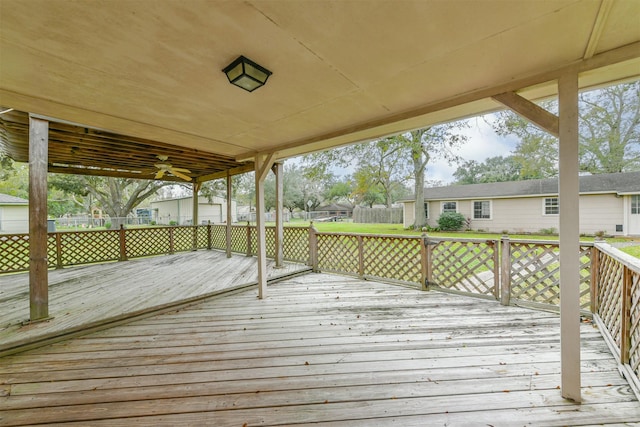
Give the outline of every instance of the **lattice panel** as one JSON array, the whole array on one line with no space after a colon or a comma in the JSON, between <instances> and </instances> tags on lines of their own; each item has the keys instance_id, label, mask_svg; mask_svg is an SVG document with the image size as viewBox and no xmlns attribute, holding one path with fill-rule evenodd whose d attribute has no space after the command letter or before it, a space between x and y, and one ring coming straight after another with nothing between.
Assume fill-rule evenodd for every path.
<instances>
[{"instance_id":1,"label":"lattice panel","mask_svg":"<svg viewBox=\"0 0 640 427\"><path fill-rule=\"evenodd\" d=\"M232 252L247 253L247 227L243 226L232 226L232 236L231 241Z\"/></svg>"},{"instance_id":2,"label":"lattice panel","mask_svg":"<svg viewBox=\"0 0 640 427\"><path fill-rule=\"evenodd\" d=\"M640 273L631 271L631 298L630 311L631 309L630 319L631 323L630 328L630 365L637 377L640 377Z\"/></svg>"},{"instance_id":3,"label":"lattice panel","mask_svg":"<svg viewBox=\"0 0 640 427\"><path fill-rule=\"evenodd\" d=\"M0 235L0 272L4 273L13 272L25 271L29 270L29 238L28 234L8 234L6 235ZM54 253L54 263L55 261L55 251Z\"/></svg>"},{"instance_id":4,"label":"lattice panel","mask_svg":"<svg viewBox=\"0 0 640 427\"><path fill-rule=\"evenodd\" d=\"M621 343L621 311L624 268L623 264L603 253L599 251L599 268L598 303L599 301L598 313L609 333L620 349Z\"/></svg>"},{"instance_id":5,"label":"lattice panel","mask_svg":"<svg viewBox=\"0 0 640 427\"><path fill-rule=\"evenodd\" d=\"M266 256L270 258L275 258L275 227L267 227L265 230L266 235L265 240L266 252ZM256 241L252 247L254 248L254 253L257 249L257 232L254 228L255 233L254 233Z\"/></svg>"},{"instance_id":6,"label":"lattice panel","mask_svg":"<svg viewBox=\"0 0 640 427\"><path fill-rule=\"evenodd\" d=\"M55 268L57 265L57 252L56 235L59 233L49 233L47 237L47 248L48 268Z\"/></svg>"},{"instance_id":7,"label":"lattice panel","mask_svg":"<svg viewBox=\"0 0 640 427\"><path fill-rule=\"evenodd\" d=\"M309 229L301 227L285 227L283 231L284 234L283 239L283 256L285 260L306 263L309 261Z\"/></svg>"},{"instance_id":8,"label":"lattice panel","mask_svg":"<svg viewBox=\"0 0 640 427\"><path fill-rule=\"evenodd\" d=\"M421 240L415 239L374 236L363 236L364 250L364 275L397 280L420 284L421 278L421 255L420 248Z\"/></svg>"},{"instance_id":9,"label":"lattice panel","mask_svg":"<svg viewBox=\"0 0 640 427\"><path fill-rule=\"evenodd\" d=\"M190 251L193 250L194 236L194 226L189 226L187 227L179 227L173 228L173 251L176 252Z\"/></svg>"},{"instance_id":10,"label":"lattice panel","mask_svg":"<svg viewBox=\"0 0 640 427\"><path fill-rule=\"evenodd\" d=\"M343 273L358 274L359 267L358 246L358 241L356 236L344 235L329 235L317 234L318 248L318 268L322 271L331 271Z\"/></svg>"},{"instance_id":11,"label":"lattice panel","mask_svg":"<svg viewBox=\"0 0 640 427\"><path fill-rule=\"evenodd\" d=\"M494 267L493 259L495 247L485 242L458 242L442 241L433 246L432 259L432 279L438 286L475 294L494 295L495 288L493 271Z\"/></svg>"},{"instance_id":12,"label":"lattice panel","mask_svg":"<svg viewBox=\"0 0 640 427\"><path fill-rule=\"evenodd\" d=\"M131 229L125 230L125 234L127 253L127 258L131 258L170 253L170 249L169 236L170 228L162 227L157 228Z\"/></svg>"},{"instance_id":13,"label":"lattice panel","mask_svg":"<svg viewBox=\"0 0 640 427\"><path fill-rule=\"evenodd\" d=\"M197 248L200 249L207 249L208 247L208 226L204 225L205 226L201 225L202 226L197 226Z\"/></svg>"},{"instance_id":14,"label":"lattice panel","mask_svg":"<svg viewBox=\"0 0 640 427\"><path fill-rule=\"evenodd\" d=\"M210 228L212 228L212 248L217 249L226 250L226 226L218 225L214 225ZM232 229L232 242L233 240L233 227Z\"/></svg>"},{"instance_id":15,"label":"lattice panel","mask_svg":"<svg viewBox=\"0 0 640 427\"><path fill-rule=\"evenodd\" d=\"M60 236L62 252L61 257L63 266L118 260L120 257L120 248L119 231L115 230L109 230L101 231L81 232L61 232ZM52 236L54 250L53 257L49 254L49 261L55 263L55 237Z\"/></svg>"}]
</instances>

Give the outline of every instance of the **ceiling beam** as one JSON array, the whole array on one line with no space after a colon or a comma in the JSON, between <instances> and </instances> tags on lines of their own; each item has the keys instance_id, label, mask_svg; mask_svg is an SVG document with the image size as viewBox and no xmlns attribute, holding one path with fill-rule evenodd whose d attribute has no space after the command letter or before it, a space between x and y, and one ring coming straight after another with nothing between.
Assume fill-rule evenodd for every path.
<instances>
[{"instance_id":1,"label":"ceiling beam","mask_svg":"<svg viewBox=\"0 0 640 427\"><path fill-rule=\"evenodd\" d=\"M601 0L601 4L588 41L583 58L588 59L594 55L607 21L614 2L613 0Z\"/></svg>"},{"instance_id":2,"label":"ceiling beam","mask_svg":"<svg viewBox=\"0 0 640 427\"><path fill-rule=\"evenodd\" d=\"M501 94L495 95L492 98L518 114L554 136L559 138L559 117L546 110L534 103L513 92L506 92Z\"/></svg>"},{"instance_id":3,"label":"ceiling beam","mask_svg":"<svg viewBox=\"0 0 640 427\"><path fill-rule=\"evenodd\" d=\"M254 171L254 164L251 162L241 166L237 167L226 170L194 178L196 182L204 182L213 180L218 179L226 178L227 175L232 176L249 172Z\"/></svg>"}]
</instances>

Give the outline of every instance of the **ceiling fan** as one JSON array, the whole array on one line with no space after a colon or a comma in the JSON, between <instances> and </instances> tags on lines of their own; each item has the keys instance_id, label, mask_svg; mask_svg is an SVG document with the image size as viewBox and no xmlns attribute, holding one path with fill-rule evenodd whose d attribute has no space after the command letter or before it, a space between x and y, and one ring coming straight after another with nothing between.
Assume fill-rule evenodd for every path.
<instances>
[{"instance_id":1,"label":"ceiling fan","mask_svg":"<svg viewBox=\"0 0 640 427\"><path fill-rule=\"evenodd\" d=\"M165 155L158 155L156 156L160 161L162 163L157 163L153 165L158 169L154 179L160 179L167 173L187 181L191 181L193 179L189 176L185 173L191 173L191 171L187 169L183 168L179 168L173 167L170 163L166 163L169 157Z\"/></svg>"}]
</instances>

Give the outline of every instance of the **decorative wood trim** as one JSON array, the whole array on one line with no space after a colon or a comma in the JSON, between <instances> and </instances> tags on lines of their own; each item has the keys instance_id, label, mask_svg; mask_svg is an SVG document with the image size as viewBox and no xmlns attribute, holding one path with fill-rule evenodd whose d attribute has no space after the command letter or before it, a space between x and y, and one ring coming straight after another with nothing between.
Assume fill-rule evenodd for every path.
<instances>
[{"instance_id":1,"label":"decorative wood trim","mask_svg":"<svg viewBox=\"0 0 640 427\"><path fill-rule=\"evenodd\" d=\"M526 119L530 121L542 129L557 137L559 136L559 118L555 115L514 92L506 92L491 97L498 102L499 102Z\"/></svg>"},{"instance_id":2,"label":"decorative wood trim","mask_svg":"<svg viewBox=\"0 0 640 427\"><path fill-rule=\"evenodd\" d=\"M630 359L631 337L630 339L631 317L631 270L624 266L623 265L623 270L621 300L621 337L620 360L620 364L629 364Z\"/></svg>"},{"instance_id":3,"label":"decorative wood trim","mask_svg":"<svg viewBox=\"0 0 640 427\"><path fill-rule=\"evenodd\" d=\"M501 253L502 260L501 265L501 271L500 275L501 285L500 300L502 305L508 306L510 304L511 292L511 252L509 236L504 235L501 239L501 244L502 248Z\"/></svg>"},{"instance_id":4,"label":"decorative wood trim","mask_svg":"<svg viewBox=\"0 0 640 427\"><path fill-rule=\"evenodd\" d=\"M594 24L592 30L583 58L588 59L592 57L596 50L602 34L607 22L609 15L613 5L613 0L601 0L600 7Z\"/></svg>"}]
</instances>

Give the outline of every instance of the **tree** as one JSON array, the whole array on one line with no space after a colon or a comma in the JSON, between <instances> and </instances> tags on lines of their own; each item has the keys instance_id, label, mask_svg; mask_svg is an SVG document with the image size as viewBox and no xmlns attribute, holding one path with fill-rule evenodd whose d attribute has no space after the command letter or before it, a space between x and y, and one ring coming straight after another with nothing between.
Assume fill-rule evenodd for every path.
<instances>
[{"instance_id":1,"label":"tree","mask_svg":"<svg viewBox=\"0 0 640 427\"><path fill-rule=\"evenodd\" d=\"M498 156L485 159L482 163L472 160L465 162L457 168L453 175L456 179L456 184L470 184L513 181L520 179L521 164L517 162L513 156Z\"/></svg>"},{"instance_id":2,"label":"tree","mask_svg":"<svg viewBox=\"0 0 640 427\"><path fill-rule=\"evenodd\" d=\"M119 228L120 224L124 224L125 218L131 213L133 209L145 200L154 195L161 187L169 185L175 185L175 183L163 181L131 179L127 178L99 177L94 176L74 175L52 174L49 179L49 185L62 191L66 194L84 197L91 195L102 209L110 216L112 228Z\"/></svg>"},{"instance_id":3,"label":"tree","mask_svg":"<svg viewBox=\"0 0 640 427\"><path fill-rule=\"evenodd\" d=\"M579 145L580 167L582 171L593 173L610 173L640 170L640 80L633 83L622 84L579 94ZM499 113L495 126L497 132L502 135L511 134L518 136L521 140L513 152L513 159L521 165L520 174L521 179L553 177L557 175L558 161L558 140L554 137L522 118L510 112ZM542 107L552 112L557 112L557 100L539 103Z\"/></svg>"}]
</instances>

